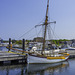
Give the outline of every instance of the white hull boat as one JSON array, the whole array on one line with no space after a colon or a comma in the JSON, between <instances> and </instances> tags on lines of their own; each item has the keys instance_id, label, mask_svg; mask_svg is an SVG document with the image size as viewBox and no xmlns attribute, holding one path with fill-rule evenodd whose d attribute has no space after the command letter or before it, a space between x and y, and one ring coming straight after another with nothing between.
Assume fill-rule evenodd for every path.
<instances>
[{"instance_id":1,"label":"white hull boat","mask_svg":"<svg viewBox=\"0 0 75 75\"><path fill-rule=\"evenodd\" d=\"M46 38L48 26L50 27L49 24L54 23L56 23L56 21L52 22L49 22L48 19L48 14L49 4L49 0L48 0L47 4L47 8L45 22L42 24L41 25L41 26L45 27L44 28L43 32L44 30L43 34L44 32L43 39L43 45L41 53L39 54L34 51L33 52L29 54L28 59L28 63L55 63L64 61L68 59L69 55L68 53L59 53L61 54L58 53L57 55L53 53L55 52L49 53L49 52L45 54L45 49L46 45L45 41L46 43ZM40 25L36 25L36 26L40 26ZM50 30L49 29L49 31L50 31ZM57 51L56 50L56 52L57 52Z\"/></svg>"},{"instance_id":2,"label":"white hull boat","mask_svg":"<svg viewBox=\"0 0 75 75\"><path fill-rule=\"evenodd\" d=\"M66 56L62 56L50 57L40 57L33 55L28 55L28 62L29 64L38 63L55 63L64 61L68 59L69 58L69 54L67 52Z\"/></svg>"}]
</instances>

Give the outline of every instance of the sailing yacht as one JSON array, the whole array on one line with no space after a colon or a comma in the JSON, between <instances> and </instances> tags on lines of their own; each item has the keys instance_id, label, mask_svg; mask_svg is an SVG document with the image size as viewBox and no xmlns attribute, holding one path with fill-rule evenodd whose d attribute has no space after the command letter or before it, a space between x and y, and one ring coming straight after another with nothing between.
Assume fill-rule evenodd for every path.
<instances>
[{"instance_id":1,"label":"sailing yacht","mask_svg":"<svg viewBox=\"0 0 75 75\"><path fill-rule=\"evenodd\" d=\"M44 34L43 41L43 45L41 53L37 53L36 51L30 52L28 56L28 63L55 63L64 61L68 59L69 55L68 53L56 53L58 54L51 53L51 51L47 54L45 54L45 46L46 36L47 28L48 24L53 23L57 23L55 21L53 22L48 22L48 14L49 4L49 0L47 2L47 8L46 13L45 22L42 24L40 24L44 26Z\"/></svg>"}]
</instances>

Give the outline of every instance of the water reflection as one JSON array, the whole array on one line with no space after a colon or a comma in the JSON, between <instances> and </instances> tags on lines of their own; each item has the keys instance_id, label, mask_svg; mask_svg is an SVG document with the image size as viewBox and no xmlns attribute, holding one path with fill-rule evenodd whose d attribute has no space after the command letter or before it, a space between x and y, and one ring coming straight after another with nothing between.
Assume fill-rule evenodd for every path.
<instances>
[{"instance_id":1,"label":"water reflection","mask_svg":"<svg viewBox=\"0 0 75 75\"><path fill-rule=\"evenodd\" d=\"M19 65L11 65L7 66L9 65L0 66L0 75L28 75L26 73L27 67L26 69L27 65L21 64L17 64Z\"/></svg>"},{"instance_id":2,"label":"water reflection","mask_svg":"<svg viewBox=\"0 0 75 75\"><path fill-rule=\"evenodd\" d=\"M36 64L29 64L28 67L28 72L27 70L28 74L28 75L32 75L36 74L37 75L37 74L42 75L51 75L49 74L54 75L54 72L62 72L64 68L65 69L68 69L66 68L70 65L69 64L68 62L63 62L61 63L49 64L38 64L40 65Z\"/></svg>"},{"instance_id":3,"label":"water reflection","mask_svg":"<svg viewBox=\"0 0 75 75\"><path fill-rule=\"evenodd\" d=\"M24 64L10 65L8 65L0 66L0 75L54 75L55 72L58 72L56 73L61 72L64 70L68 68L69 64L68 62L61 62L63 63L49 64L26 64L28 65Z\"/></svg>"}]
</instances>

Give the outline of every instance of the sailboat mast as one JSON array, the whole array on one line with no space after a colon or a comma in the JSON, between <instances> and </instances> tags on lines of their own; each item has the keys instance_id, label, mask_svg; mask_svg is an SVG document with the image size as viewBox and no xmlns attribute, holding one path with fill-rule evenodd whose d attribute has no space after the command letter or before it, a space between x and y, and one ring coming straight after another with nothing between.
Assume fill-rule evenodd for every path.
<instances>
[{"instance_id":1,"label":"sailboat mast","mask_svg":"<svg viewBox=\"0 0 75 75\"><path fill-rule=\"evenodd\" d=\"M45 24L44 22L45 28L44 35L43 44L42 53L42 55L45 48L45 45L46 33L48 22L48 14L49 4L49 0L48 0L47 5L46 15Z\"/></svg>"}]
</instances>

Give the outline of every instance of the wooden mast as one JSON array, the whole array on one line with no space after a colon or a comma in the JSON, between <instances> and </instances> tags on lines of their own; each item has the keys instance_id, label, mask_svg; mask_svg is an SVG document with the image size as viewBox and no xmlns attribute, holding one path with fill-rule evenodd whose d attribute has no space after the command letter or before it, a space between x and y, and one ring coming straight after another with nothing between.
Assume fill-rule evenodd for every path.
<instances>
[{"instance_id":1,"label":"wooden mast","mask_svg":"<svg viewBox=\"0 0 75 75\"><path fill-rule=\"evenodd\" d=\"M45 28L44 34L43 45L42 50L42 54L44 54L43 51L44 53L45 45L46 33L48 22L48 14L49 4L49 0L48 0L47 5L46 15L45 24L44 22Z\"/></svg>"}]
</instances>

